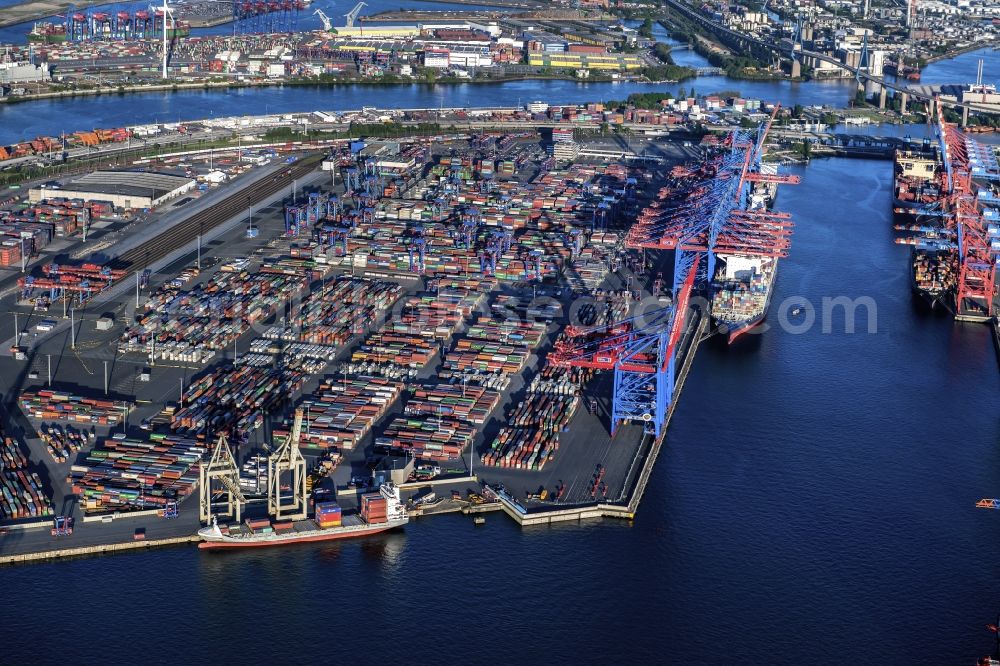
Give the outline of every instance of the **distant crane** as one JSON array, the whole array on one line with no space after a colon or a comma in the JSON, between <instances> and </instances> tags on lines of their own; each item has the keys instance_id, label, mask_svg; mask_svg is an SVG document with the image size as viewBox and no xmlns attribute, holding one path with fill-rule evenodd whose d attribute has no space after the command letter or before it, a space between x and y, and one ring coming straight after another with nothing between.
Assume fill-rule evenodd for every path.
<instances>
[{"instance_id":1,"label":"distant crane","mask_svg":"<svg viewBox=\"0 0 1000 666\"><path fill-rule=\"evenodd\" d=\"M354 23L363 8L369 6L364 1L357 3L350 12L344 15L346 20L345 27L350 28L354 28Z\"/></svg>"},{"instance_id":2,"label":"distant crane","mask_svg":"<svg viewBox=\"0 0 1000 666\"><path fill-rule=\"evenodd\" d=\"M331 32L335 30L334 29L331 18L320 9L318 9L313 13L318 16L323 25L325 31Z\"/></svg>"}]
</instances>

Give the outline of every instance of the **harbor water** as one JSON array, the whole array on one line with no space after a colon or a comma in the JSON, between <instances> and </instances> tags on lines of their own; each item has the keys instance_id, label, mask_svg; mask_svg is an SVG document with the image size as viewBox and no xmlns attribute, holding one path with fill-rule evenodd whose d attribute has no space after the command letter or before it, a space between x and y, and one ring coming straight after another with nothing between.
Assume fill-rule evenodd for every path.
<instances>
[{"instance_id":1,"label":"harbor water","mask_svg":"<svg viewBox=\"0 0 1000 666\"><path fill-rule=\"evenodd\" d=\"M607 520L521 530L503 515L493 514L481 528L459 514L418 519L402 532L361 540L216 555L188 547L0 569L0 586L12 608L1 628L10 662L52 663L64 660L69 649L80 662L96 660L129 643L148 655L168 653L183 640L185 660L197 663L278 660L283 662L356 661L375 653L383 663L494 663L501 647L505 663L591 663L902 664L966 664L992 649L992 637L982 628L998 610L1000 514L973 508L977 498L996 495L1000 482L1000 432L996 412L1000 383L988 329L924 312L911 298L906 271L908 248L891 243L889 163L829 158L798 169L803 184L782 189L777 205L797 220L791 256L781 262L768 330L731 348L710 339L699 351L635 523ZM869 333L866 309L859 308L855 333L847 334L841 309L824 318L824 298L872 298L875 333ZM51 639L59 608L99 629L67 643ZM806 302L817 311L811 328L787 312ZM335 627L335 639L316 636L319 623ZM779 326L783 317L804 332Z\"/></svg>"}]
</instances>

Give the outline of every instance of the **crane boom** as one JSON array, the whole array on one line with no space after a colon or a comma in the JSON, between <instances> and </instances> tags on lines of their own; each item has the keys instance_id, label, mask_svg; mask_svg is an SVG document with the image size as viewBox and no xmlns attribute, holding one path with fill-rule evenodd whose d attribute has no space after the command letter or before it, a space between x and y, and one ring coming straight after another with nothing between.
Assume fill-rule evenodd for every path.
<instances>
[{"instance_id":1,"label":"crane boom","mask_svg":"<svg viewBox=\"0 0 1000 666\"><path fill-rule=\"evenodd\" d=\"M369 5L363 1L357 3L350 12L344 15L346 20L345 27L351 28L354 27L354 23L363 8Z\"/></svg>"},{"instance_id":2,"label":"crane boom","mask_svg":"<svg viewBox=\"0 0 1000 666\"><path fill-rule=\"evenodd\" d=\"M324 29L329 32L333 30L333 26L331 18L320 9L318 9L313 13L318 16L323 25Z\"/></svg>"}]
</instances>

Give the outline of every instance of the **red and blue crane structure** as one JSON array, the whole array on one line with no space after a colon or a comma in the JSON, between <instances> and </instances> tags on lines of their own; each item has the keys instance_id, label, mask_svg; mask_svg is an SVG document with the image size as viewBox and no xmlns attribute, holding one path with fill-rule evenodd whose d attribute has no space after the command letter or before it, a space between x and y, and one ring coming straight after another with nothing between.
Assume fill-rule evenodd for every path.
<instances>
[{"instance_id":1,"label":"red and blue crane structure","mask_svg":"<svg viewBox=\"0 0 1000 666\"><path fill-rule=\"evenodd\" d=\"M679 344L689 321L691 297L697 283L708 285L713 276L718 252L754 256L786 256L792 225L788 215L751 207L750 193L754 182L797 184L798 177L764 173L761 168L765 140L778 109L777 105L769 119L754 131L736 130L728 134L721 151L688 173L680 190L661 189L662 200L645 209L626 236L626 248L635 249L674 250L673 300L672 305L605 326L587 329L567 328L565 339L558 341L549 359L558 366L615 371L610 424L613 436L621 423L637 421L644 423L648 433L661 436L674 391Z\"/></svg>"},{"instance_id":2,"label":"red and blue crane structure","mask_svg":"<svg viewBox=\"0 0 1000 666\"><path fill-rule=\"evenodd\" d=\"M997 213L983 206L1000 204L994 195L987 190L981 190L975 179L1000 180L1000 169L991 150L971 139L954 124L944 121L942 107L938 104L938 113L942 159L944 166L944 183L942 188L946 228L953 231L956 241L958 271L956 293L956 314L961 318L987 319L992 316L996 284L996 267L1000 249L1000 230L997 226Z\"/></svg>"},{"instance_id":3,"label":"red and blue crane structure","mask_svg":"<svg viewBox=\"0 0 1000 666\"><path fill-rule=\"evenodd\" d=\"M1000 203L1000 199L988 189L982 189L977 181L1000 181L1000 166L991 148L972 139L953 124L944 121L940 103L938 109L940 159L942 166L938 175L940 199L911 213L919 218L938 218L938 224L896 224L895 230L915 232L914 236L896 239L896 243L912 245L920 249L950 253L948 260L955 268L955 313L957 319L987 321L993 316L996 287L996 269L1000 254L1000 215L996 208Z\"/></svg>"}]
</instances>

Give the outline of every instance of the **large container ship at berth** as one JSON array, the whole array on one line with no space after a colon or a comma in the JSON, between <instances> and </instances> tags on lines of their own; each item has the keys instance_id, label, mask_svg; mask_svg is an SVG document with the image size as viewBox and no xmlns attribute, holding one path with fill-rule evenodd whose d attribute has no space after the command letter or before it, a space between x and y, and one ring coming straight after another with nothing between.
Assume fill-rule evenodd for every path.
<instances>
[{"instance_id":1,"label":"large container ship at berth","mask_svg":"<svg viewBox=\"0 0 1000 666\"><path fill-rule=\"evenodd\" d=\"M66 25L61 23L37 22L34 23L31 31L27 35L27 42L52 44L65 42L67 40Z\"/></svg>"},{"instance_id":2,"label":"large container ship at berth","mask_svg":"<svg viewBox=\"0 0 1000 666\"><path fill-rule=\"evenodd\" d=\"M69 41L66 23L44 22L35 22L26 36L28 42L39 44L57 44ZM120 33L107 32L99 35L92 35L88 33L85 38L78 35L77 39L112 40L157 40L162 39L162 31L158 29L141 30L130 27L122 28ZM177 20L167 30L167 38L171 39L188 37L191 33L191 25L187 21ZM135 18L137 26L140 20L139 16L144 14L147 22L151 20L149 12L137 12ZM103 16L105 20L109 20L107 14L94 16ZM80 14L80 21L84 20Z\"/></svg>"},{"instance_id":3,"label":"large container ship at berth","mask_svg":"<svg viewBox=\"0 0 1000 666\"><path fill-rule=\"evenodd\" d=\"M202 540L198 548L208 549L266 547L367 536L403 526L410 520L400 499L398 487L388 483L381 486L379 492L362 495L360 510L358 514L345 514L337 502L321 502L316 504L315 516L312 520L289 521L273 521L267 518L253 519L225 526L221 525L213 517L212 524L197 531Z\"/></svg>"},{"instance_id":4,"label":"large container ship at berth","mask_svg":"<svg viewBox=\"0 0 1000 666\"><path fill-rule=\"evenodd\" d=\"M933 309L940 304L946 304L950 299L956 287L956 277L955 252L948 250L933 250L914 248L911 257L911 286L915 294L922 298Z\"/></svg>"},{"instance_id":5,"label":"large container ship at berth","mask_svg":"<svg viewBox=\"0 0 1000 666\"><path fill-rule=\"evenodd\" d=\"M771 299L778 261L777 257L753 257L734 255L718 254L716 271L713 280L712 315L717 325L725 329L729 345L765 321ZM750 210L770 209L775 200L778 185L773 183L756 183L750 195ZM775 168L764 165L762 172L777 173Z\"/></svg>"},{"instance_id":6,"label":"large container ship at berth","mask_svg":"<svg viewBox=\"0 0 1000 666\"><path fill-rule=\"evenodd\" d=\"M894 226L897 231L918 232L922 240L920 244L913 243L910 259L911 290L932 308L947 302L956 287L955 252L947 248L954 240L953 234L941 226L939 217L932 214L941 200L940 177L943 166L938 149L927 139L917 150L896 150L894 158L894 190L893 211L899 222ZM897 243L909 243L909 239L897 239Z\"/></svg>"}]
</instances>

